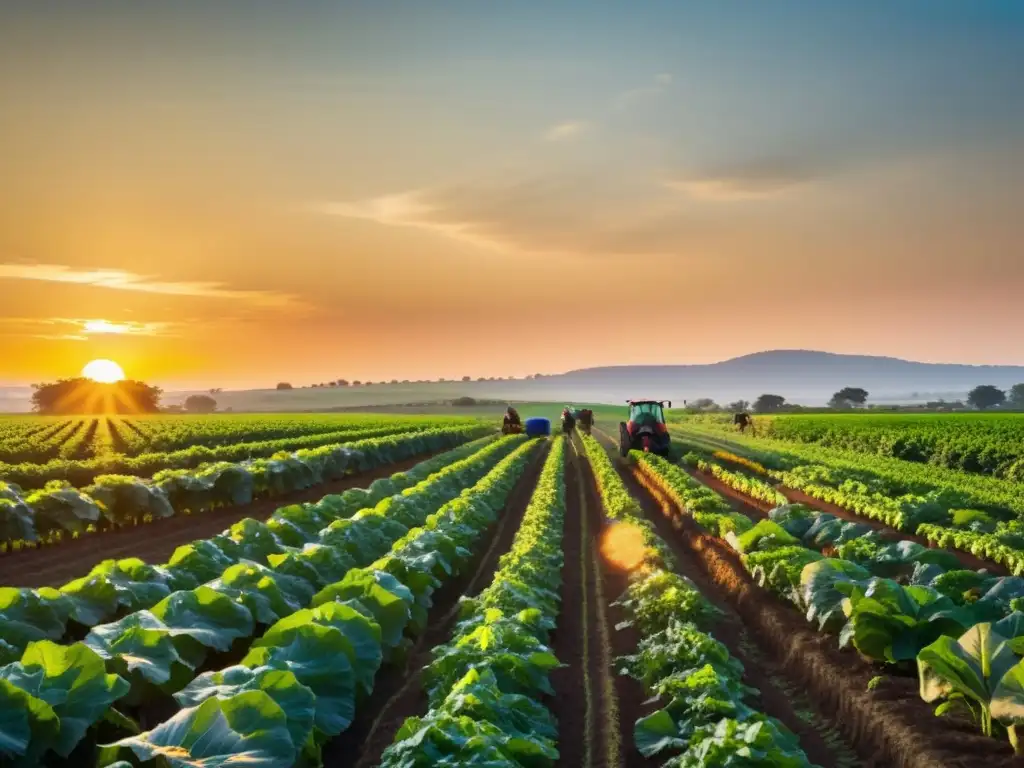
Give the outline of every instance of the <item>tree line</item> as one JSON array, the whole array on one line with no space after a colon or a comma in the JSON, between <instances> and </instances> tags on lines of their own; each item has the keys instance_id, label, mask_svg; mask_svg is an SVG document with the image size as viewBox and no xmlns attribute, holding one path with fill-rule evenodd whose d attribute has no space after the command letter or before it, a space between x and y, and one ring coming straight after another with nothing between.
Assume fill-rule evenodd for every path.
<instances>
[{"instance_id":1,"label":"tree line","mask_svg":"<svg viewBox=\"0 0 1024 768\"><path fill-rule=\"evenodd\" d=\"M713 412L717 411L771 413L800 409L804 407L788 401L783 395L764 393L753 401L739 400L729 403L723 407L710 398L701 398L687 402L686 410L701 412ZM1016 410L1024 410L1024 383L1019 383L1005 391L993 385L979 385L969 392L966 399L966 406L978 410L985 410L1000 407ZM827 406L837 410L849 410L865 407L871 393L861 387L844 387L832 395ZM960 401L948 402L940 400L927 403L926 408L955 410L964 408L965 404Z\"/></svg>"}]
</instances>

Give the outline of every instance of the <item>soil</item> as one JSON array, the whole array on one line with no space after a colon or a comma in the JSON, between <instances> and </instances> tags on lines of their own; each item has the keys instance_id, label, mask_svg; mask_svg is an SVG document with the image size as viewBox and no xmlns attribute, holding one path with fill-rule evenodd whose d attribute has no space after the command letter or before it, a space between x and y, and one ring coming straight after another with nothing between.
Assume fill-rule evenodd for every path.
<instances>
[{"instance_id":1,"label":"soil","mask_svg":"<svg viewBox=\"0 0 1024 768\"><path fill-rule=\"evenodd\" d=\"M596 629L605 650L595 673L608 687L604 712L604 720L607 733L616 732L618 737L609 744L607 752L617 752L617 760L608 755L605 765L638 768L655 765L660 761L644 757L634 746L634 726L637 720L655 711L658 705L645 703L650 698L639 682L628 676L615 674L614 660L621 656L636 653L641 638L638 630L631 626L616 630L615 626L629 618L628 612L613 604L624 594L629 584L630 572L601 557L600 544L609 522L604 515L600 495L591 465L588 461L579 461L579 467L583 490L583 503L587 513L588 529L594 533L589 537L592 575L600 577L595 582Z\"/></svg>"},{"instance_id":2,"label":"soil","mask_svg":"<svg viewBox=\"0 0 1024 768\"><path fill-rule=\"evenodd\" d=\"M325 745L322 754L324 765L341 768L366 768L377 765L383 752L392 742L395 734L408 717L425 714L429 705L420 682L422 669L431 662L433 648L448 641L453 635L458 618L460 596L475 596L491 583L501 556L510 549L539 478L550 444L546 443L536 454L513 490L496 525L483 535L477 549L479 554L457 577L448 580L435 592L426 630L416 641L403 663L384 667L377 675L372 696L358 705L356 718L348 729Z\"/></svg>"},{"instance_id":3,"label":"soil","mask_svg":"<svg viewBox=\"0 0 1024 768\"><path fill-rule=\"evenodd\" d=\"M834 724L859 756L861 765L907 768L933 768L937 766L1021 766L1007 743L982 736L973 724L961 720L934 717L932 707L919 698L916 679L883 676L872 691L867 686L883 669L852 652L839 650L835 635L818 632L794 609L755 584L740 562L739 556L724 543L700 530L688 515L663 496L659 501L642 483L635 470L621 468L639 498L644 500L665 539L676 545L681 569L713 603L728 607L783 678L805 693L818 716ZM778 718L800 735L801 743L810 758L824 765L835 764L840 755L823 751L813 732L797 725L785 711L788 699L762 688L763 710ZM743 648L734 650L728 629L716 630L714 634L743 660ZM748 675L754 680L769 668L744 662Z\"/></svg>"},{"instance_id":4,"label":"soil","mask_svg":"<svg viewBox=\"0 0 1024 768\"><path fill-rule=\"evenodd\" d=\"M317 501L327 495L339 493L354 487L365 487L375 480L406 470L440 452L436 451L292 493L258 500L246 505L231 506L192 515L185 515L156 520L150 523L90 534L50 546L21 550L0 555L0 585L25 587L59 586L83 575L106 558L138 557L150 563L164 563L179 545L216 535L244 518L267 519L277 508L290 504Z\"/></svg>"}]
</instances>

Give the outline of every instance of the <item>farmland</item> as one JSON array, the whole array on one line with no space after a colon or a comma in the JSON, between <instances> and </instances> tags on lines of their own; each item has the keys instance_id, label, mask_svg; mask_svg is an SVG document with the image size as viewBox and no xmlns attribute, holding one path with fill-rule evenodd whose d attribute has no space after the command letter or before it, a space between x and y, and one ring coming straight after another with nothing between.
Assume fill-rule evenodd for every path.
<instances>
[{"instance_id":1,"label":"farmland","mask_svg":"<svg viewBox=\"0 0 1024 768\"><path fill-rule=\"evenodd\" d=\"M1007 477L900 458L764 429L758 436L740 435L720 420L671 418L672 454L619 453L614 438L618 409L601 409L593 435L541 438L497 434L496 419L374 414L86 419L12 418L0 423L0 449L8 451L0 494L6 549L0 556L0 763L52 766L109 765L406 766L485 764L507 766L949 766L1015 764L1013 741L1024 698L1024 503L1020 485ZM1016 422L971 422L974 438L1001 441ZM82 482L46 475L56 461L73 465ZM121 463L121 474L89 473L84 464L99 460ZM931 425L893 421L882 428L922 433ZM61 456L60 444L86 432L74 456ZM188 451L214 451L179 465Z\"/></svg>"}]
</instances>

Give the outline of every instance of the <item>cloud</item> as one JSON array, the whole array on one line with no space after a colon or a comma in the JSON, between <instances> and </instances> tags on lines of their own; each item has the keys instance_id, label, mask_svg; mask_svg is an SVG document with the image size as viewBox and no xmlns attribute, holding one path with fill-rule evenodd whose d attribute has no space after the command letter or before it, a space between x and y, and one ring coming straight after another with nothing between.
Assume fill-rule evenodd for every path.
<instances>
[{"instance_id":1,"label":"cloud","mask_svg":"<svg viewBox=\"0 0 1024 768\"><path fill-rule=\"evenodd\" d=\"M22 264L0 263L0 279L41 281L83 285L118 290L134 291L166 295L187 296L243 301L269 308L282 308L294 305L295 297L285 294L269 291L239 290L227 288L223 283L206 281L198 282L161 281L150 276L138 275L124 270L108 269L81 270L64 265L42 264Z\"/></svg>"},{"instance_id":2,"label":"cloud","mask_svg":"<svg viewBox=\"0 0 1024 768\"><path fill-rule=\"evenodd\" d=\"M0 319L0 335L28 337L55 340L87 341L91 336L111 334L154 337L167 335L178 324L167 322L141 322L133 321L115 322L101 319L49 318L32 318L10 317Z\"/></svg>"},{"instance_id":3,"label":"cloud","mask_svg":"<svg viewBox=\"0 0 1024 768\"><path fill-rule=\"evenodd\" d=\"M506 253L585 256L620 255L656 255L678 253L689 235L705 228L705 222L694 221L677 198L649 179L625 172L610 179L595 173L568 173L533 177L497 177L491 180L462 183L383 196L362 201L322 204L315 207L324 214L375 222L387 226L412 227L487 249Z\"/></svg>"},{"instance_id":4,"label":"cloud","mask_svg":"<svg viewBox=\"0 0 1024 768\"><path fill-rule=\"evenodd\" d=\"M571 140L577 137L588 129L589 125L586 121L568 121L557 124L549 128L544 135L545 140L554 142Z\"/></svg>"},{"instance_id":5,"label":"cloud","mask_svg":"<svg viewBox=\"0 0 1024 768\"><path fill-rule=\"evenodd\" d=\"M696 200L712 202L728 202L774 198L790 193L795 189L811 183L838 170L827 162L819 162L810 156L801 158L773 158L736 162L663 182L666 188L683 193Z\"/></svg>"},{"instance_id":6,"label":"cloud","mask_svg":"<svg viewBox=\"0 0 1024 768\"><path fill-rule=\"evenodd\" d=\"M670 73L660 73L653 77L651 83L621 92L612 100L612 110L621 111L643 100L657 95L668 89L672 85L674 78Z\"/></svg>"}]
</instances>

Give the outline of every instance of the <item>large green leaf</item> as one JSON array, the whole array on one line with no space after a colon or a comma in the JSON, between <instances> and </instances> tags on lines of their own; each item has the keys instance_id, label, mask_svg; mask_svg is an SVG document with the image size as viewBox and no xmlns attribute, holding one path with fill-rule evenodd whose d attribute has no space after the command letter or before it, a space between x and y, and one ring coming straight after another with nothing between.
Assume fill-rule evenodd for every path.
<instances>
[{"instance_id":1,"label":"large green leaf","mask_svg":"<svg viewBox=\"0 0 1024 768\"><path fill-rule=\"evenodd\" d=\"M173 593L152 608L151 613L170 628L179 630L204 645L222 651L228 650L235 639L252 636L254 626L253 617L247 608L208 586L201 586L193 590Z\"/></svg>"},{"instance_id":2,"label":"large green leaf","mask_svg":"<svg viewBox=\"0 0 1024 768\"><path fill-rule=\"evenodd\" d=\"M221 578L208 583L206 586L226 596L247 608L256 622L268 625L298 609L306 601L285 592L279 584L274 572L266 567L250 561L244 561L226 570ZM297 580L282 574L279 578L286 584L291 585ZM307 601L312 595L312 590L308 590Z\"/></svg>"},{"instance_id":3,"label":"large green leaf","mask_svg":"<svg viewBox=\"0 0 1024 768\"><path fill-rule=\"evenodd\" d=\"M173 768L218 768L222 766L243 765L259 768L291 768L298 753L288 730L287 713L262 689L240 693L229 699L209 698L197 707L183 710L151 731L115 742L117 746L129 747L142 760L162 758Z\"/></svg>"},{"instance_id":4,"label":"large green leaf","mask_svg":"<svg viewBox=\"0 0 1024 768\"><path fill-rule=\"evenodd\" d=\"M1005 674L1017 663L1018 659L1005 643L1005 638L993 629L993 625L986 623L970 628L957 639L944 636L922 649L917 658L920 681L920 695L927 702L932 702L956 692L966 696L988 708L996 687Z\"/></svg>"},{"instance_id":5,"label":"large green leaf","mask_svg":"<svg viewBox=\"0 0 1024 768\"><path fill-rule=\"evenodd\" d=\"M117 589L104 575L88 575L65 584L60 591L69 598L72 606L71 617L81 624L91 627L108 620L117 613L119 602Z\"/></svg>"},{"instance_id":6,"label":"large green leaf","mask_svg":"<svg viewBox=\"0 0 1024 768\"><path fill-rule=\"evenodd\" d=\"M60 727L58 717L49 704L25 691L7 680L0 678L0 755L25 755L29 753L40 755L57 739Z\"/></svg>"},{"instance_id":7,"label":"large green leaf","mask_svg":"<svg viewBox=\"0 0 1024 768\"><path fill-rule=\"evenodd\" d=\"M50 705L59 719L60 727L58 735L51 748L60 755L66 757L94 723L98 722L113 702L127 694L129 689L128 683L116 674L107 674L103 659L94 651L80 642L66 647L45 639L29 645L21 661L0 669L0 676Z\"/></svg>"},{"instance_id":8,"label":"large green leaf","mask_svg":"<svg viewBox=\"0 0 1024 768\"><path fill-rule=\"evenodd\" d=\"M52 588L41 588L37 590L22 588L0 587L0 624L4 640L19 648L23 648L30 642L43 639L58 640L63 636L67 622L73 607L69 599Z\"/></svg>"},{"instance_id":9,"label":"large green leaf","mask_svg":"<svg viewBox=\"0 0 1024 768\"><path fill-rule=\"evenodd\" d=\"M846 595L838 589L841 585L861 583L869 579L871 575L866 569L846 560L830 558L810 563L801 571L799 592L801 605L805 608L807 621L817 622L819 628L842 616L842 605Z\"/></svg>"},{"instance_id":10,"label":"large green leaf","mask_svg":"<svg viewBox=\"0 0 1024 768\"><path fill-rule=\"evenodd\" d=\"M316 726L329 735L340 733L351 723L355 709L355 678L350 658L351 644L338 629L313 624L293 628L283 639L287 642L280 645L256 645L242 660L240 665L255 668L267 666L293 671L298 681L312 690L316 697Z\"/></svg>"},{"instance_id":11,"label":"large green leaf","mask_svg":"<svg viewBox=\"0 0 1024 768\"><path fill-rule=\"evenodd\" d=\"M358 569L349 572L340 582L330 585L315 595L312 603L314 607L333 601L338 602L356 600L371 610L381 630L382 641L387 648L397 647L401 641L404 630L412 616L411 609L415 599L410 590L389 573L370 569Z\"/></svg>"},{"instance_id":12,"label":"large green leaf","mask_svg":"<svg viewBox=\"0 0 1024 768\"><path fill-rule=\"evenodd\" d=\"M287 642L287 638L297 628L311 623L338 629L348 641L347 647L357 683L368 694L372 692L375 675L382 662L382 642L380 626L376 621L362 612L366 608L352 601L346 603L328 602L315 608L298 611L276 623L268 630L256 645L278 645Z\"/></svg>"},{"instance_id":13,"label":"large green leaf","mask_svg":"<svg viewBox=\"0 0 1024 768\"><path fill-rule=\"evenodd\" d=\"M238 665L201 675L180 692L174 695L181 707L195 707L212 696L222 699L227 699L248 690L260 690L265 692L280 706L287 716L287 725L294 745L299 749L305 743L313 728L316 705L316 699L311 689L300 683L291 671L269 667L250 668Z\"/></svg>"},{"instance_id":14,"label":"large green leaf","mask_svg":"<svg viewBox=\"0 0 1024 768\"><path fill-rule=\"evenodd\" d=\"M144 679L156 685L163 685L175 677L181 666L191 671L202 659L201 655L197 656L194 648L190 648L179 639L176 634L148 611L138 611L117 622L95 627L84 640L85 644L103 658L109 660L117 671L127 673L136 672Z\"/></svg>"}]
</instances>

